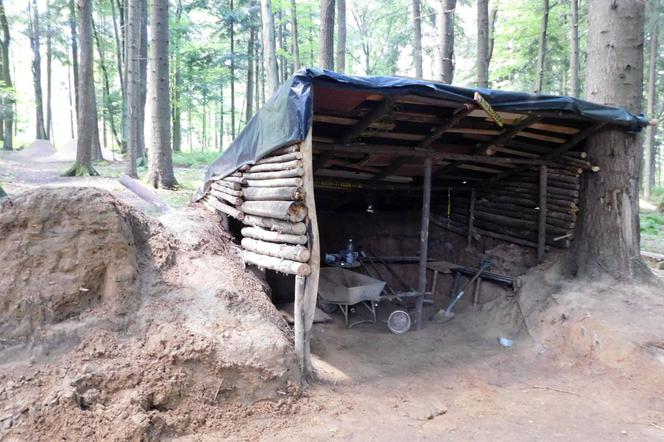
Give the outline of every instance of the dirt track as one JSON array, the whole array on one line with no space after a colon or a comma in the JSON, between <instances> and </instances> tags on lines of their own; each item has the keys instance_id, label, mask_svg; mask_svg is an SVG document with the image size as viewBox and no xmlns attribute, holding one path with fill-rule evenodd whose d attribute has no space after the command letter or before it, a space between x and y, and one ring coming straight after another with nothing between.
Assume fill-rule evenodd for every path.
<instances>
[{"instance_id":1,"label":"dirt track","mask_svg":"<svg viewBox=\"0 0 664 442\"><path fill-rule=\"evenodd\" d=\"M581 289L573 285L558 287L544 311L527 311L530 330L538 342L521 332L513 348L498 346L497 338L515 331L494 319L495 311L513 313L514 305L487 305L480 313L469 307L450 323L426 326L422 332L397 336L387 333L383 324L346 330L338 315L333 323L315 326L313 349L320 378L288 412L259 404L232 415L235 425L206 426L205 432L178 438L182 440L331 440L517 440L664 440L664 320L664 294L659 288L623 286L608 282ZM10 194L39 185L70 184L69 179L59 178L60 166L48 164L31 165L0 160L0 178ZM104 185L116 179L104 178L76 179L77 185ZM117 193L125 202L146 207L125 191ZM6 392L8 384L20 376L0 379ZM522 293L522 300L537 296L541 293Z\"/></svg>"}]
</instances>

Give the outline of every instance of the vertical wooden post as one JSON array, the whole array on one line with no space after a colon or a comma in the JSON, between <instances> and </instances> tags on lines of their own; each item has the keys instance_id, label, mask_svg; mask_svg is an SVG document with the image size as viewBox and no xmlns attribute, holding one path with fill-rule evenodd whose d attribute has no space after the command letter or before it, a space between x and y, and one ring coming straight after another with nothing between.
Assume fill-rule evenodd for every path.
<instances>
[{"instance_id":1,"label":"vertical wooden post","mask_svg":"<svg viewBox=\"0 0 664 442\"><path fill-rule=\"evenodd\" d=\"M539 171L539 213L538 236L537 256L538 262L542 262L545 253L546 237L546 227L547 205L547 165L541 165Z\"/></svg>"},{"instance_id":2,"label":"vertical wooden post","mask_svg":"<svg viewBox=\"0 0 664 442\"><path fill-rule=\"evenodd\" d=\"M468 220L467 245L467 248L470 248L472 244L472 233L474 221L475 202L476 196L476 189L471 189L470 204Z\"/></svg>"},{"instance_id":3,"label":"vertical wooden post","mask_svg":"<svg viewBox=\"0 0 664 442\"><path fill-rule=\"evenodd\" d=\"M304 361L304 324L305 320L304 313L305 291L305 285L306 279L302 276L295 276L294 310L294 340L296 357L300 374L304 376L304 370L305 366Z\"/></svg>"},{"instance_id":4,"label":"vertical wooden post","mask_svg":"<svg viewBox=\"0 0 664 442\"><path fill-rule=\"evenodd\" d=\"M428 242L429 232L430 207L431 191L432 169L432 157L426 157L424 165L423 190L423 197L421 223L420 242L420 250L418 280L418 290L420 294L417 299L416 310L416 330L420 330L422 325L422 313L424 297L424 292L426 291L427 281Z\"/></svg>"},{"instance_id":5,"label":"vertical wooden post","mask_svg":"<svg viewBox=\"0 0 664 442\"><path fill-rule=\"evenodd\" d=\"M301 349L303 357L301 370L305 378L311 376L313 372L313 367L311 362L310 341L317 299L320 268L320 252L319 235L314 193L313 153L312 142L312 131L310 127L306 138L300 145L304 172L303 177L305 196L305 203L307 207L307 217L305 221L307 226L308 246L311 252L311 257L309 261L311 272L306 278L304 293L303 312L304 337Z\"/></svg>"}]
</instances>

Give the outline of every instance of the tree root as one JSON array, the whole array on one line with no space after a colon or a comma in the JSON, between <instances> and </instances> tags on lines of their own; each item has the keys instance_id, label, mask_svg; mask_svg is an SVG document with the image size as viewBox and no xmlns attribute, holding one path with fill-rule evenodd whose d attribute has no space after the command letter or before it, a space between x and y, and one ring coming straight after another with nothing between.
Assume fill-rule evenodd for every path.
<instances>
[{"instance_id":1,"label":"tree root","mask_svg":"<svg viewBox=\"0 0 664 442\"><path fill-rule=\"evenodd\" d=\"M63 176L67 177L80 176L87 176L85 175L94 176L99 176L99 173L90 165L85 165L78 162L75 162L70 169L65 172Z\"/></svg>"}]
</instances>

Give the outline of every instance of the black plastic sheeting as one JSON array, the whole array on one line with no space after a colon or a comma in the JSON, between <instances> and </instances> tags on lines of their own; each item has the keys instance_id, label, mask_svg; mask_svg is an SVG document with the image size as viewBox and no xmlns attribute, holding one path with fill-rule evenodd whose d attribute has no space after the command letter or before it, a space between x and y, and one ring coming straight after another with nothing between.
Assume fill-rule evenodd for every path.
<instances>
[{"instance_id":1,"label":"black plastic sheeting","mask_svg":"<svg viewBox=\"0 0 664 442\"><path fill-rule=\"evenodd\" d=\"M636 116L620 108L604 106L567 96L554 96L476 88L465 88L422 80L401 77L379 76L364 77L347 75L331 71L314 68L307 68L299 71L283 84L256 114L232 143L209 168L205 176L204 189L212 177L225 177L244 165L252 164L278 149L304 140L312 123L313 95L312 84L320 84L330 88L349 89L389 95L402 95L411 94L442 99L462 103L474 102L474 92L479 92L495 110L510 111L569 111L584 117L590 121L605 122L626 127L625 131L638 132L649 123L643 115ZM202 189L196 194L196 200L203 196Z\"/></svg>"}]
</instances>

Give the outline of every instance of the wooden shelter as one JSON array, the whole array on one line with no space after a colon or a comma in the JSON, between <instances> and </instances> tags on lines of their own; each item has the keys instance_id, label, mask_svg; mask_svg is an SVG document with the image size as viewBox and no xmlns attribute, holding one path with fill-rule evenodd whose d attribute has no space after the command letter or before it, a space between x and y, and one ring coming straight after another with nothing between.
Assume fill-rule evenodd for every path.
<instances>
[{"instance_id":1,"label":"wooden shelter","mask_svg":"<svg viewBox=\"0 0 664 442\"><path fill-rule=\"evenodd\" d=\"M302 372L311 372L309 343L317 295L321 249L317 208L334 214L325 217L326 223L344 223L344 212L363 212L374 205L400 211L417 210L420 215L416 235L418 268L416 288L420 295L414 320L416 328L422 327L422 304L427 287L430 222L461 236L468 247L483 237L534 249L541 261L549 248L568 248L573 240L579 202L582 173L602 173L583 152L586 137L611 125L638 132L648 121L624 111L569 98L464 88L396 77L354 77L310 68L299 72L267 103L228 150L211 167L197 199L209 209L234 218L245 226L239 230L245 263L295 276L295 347Z\"/></svg>"}]
</instances>

